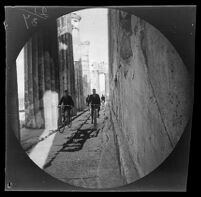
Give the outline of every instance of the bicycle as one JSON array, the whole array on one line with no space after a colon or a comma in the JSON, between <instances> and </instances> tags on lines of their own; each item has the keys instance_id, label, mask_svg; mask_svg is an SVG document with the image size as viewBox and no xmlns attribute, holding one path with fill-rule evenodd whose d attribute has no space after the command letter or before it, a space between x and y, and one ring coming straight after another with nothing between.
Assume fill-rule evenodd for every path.
<instances>
[{"instance_id":1,"label":"bicycle","mask_svg":"<svg viewBox=\"0 0 201 197\"><path fill-rule=\"evenodd\" d=\"M91 111L92 109L92 120L94 124L94 127L98 126L97 125L97 115L98 111L97 113L98 107L101 105L97 104L92 104L90 105L95 107L92 107Z\"/></svg>"},{"instance_id":2,"label":"bicycle","mask_svg":"<svg viewBox=\"0 0 201 197\"><path fill-rule=\"evenodd\" d=\"M71 117L70 112L71 108L70 110L71 105L58 105L58 108L60 108L59 119L59 125L61 121L61 125L58 126L58 129L60 133L63 133L65 129L66 125L67 126L70 128L72 125ZM64 107L70 107L65 111L67 111L67 115L65 112L62 108Z\"/></svg>"}]
</instances>

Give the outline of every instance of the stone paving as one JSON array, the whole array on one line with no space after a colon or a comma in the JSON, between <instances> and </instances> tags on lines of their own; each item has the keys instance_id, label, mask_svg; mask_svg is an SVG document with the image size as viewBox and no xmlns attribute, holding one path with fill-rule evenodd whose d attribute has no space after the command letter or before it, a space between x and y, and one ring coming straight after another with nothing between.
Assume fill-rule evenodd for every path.
<instances>
[{"instance_id":1,"label":"stone paving","mask_svg":"<svg viewBox=\"0 0 201 197\"><path fill-rule=\"evenodd\" d=\"M63 133L55 133L36 145L29 154L30 158L42 169L52 176L62 181L70 184L76 186L88 188L108 188L123 185L124 182L120 174L120 170L113 134L107 121L107 111L101 108L100 116L97 120L97 125L96 129L91 122L90 112L88 111L84 113L73 121L71 128L66 127Z\"/></svg>"},{"instance_id":2,"label":"stone paving","mask_svg":"<svg viewBox=\"0 0 201 197\"><path fill-rule=\"evenodd\" d=\"M52 131L44 129L33 129L29 128L21 127L20 132L21 139L20 142L22 147L27 153L31 152L31 149L41 140L47 136L54 132L55 131ZM87 110L85 109L86 110L77 113L77 115L72 117L72 119L75 119L81 115Z\"/></svg>"}]
</instances>

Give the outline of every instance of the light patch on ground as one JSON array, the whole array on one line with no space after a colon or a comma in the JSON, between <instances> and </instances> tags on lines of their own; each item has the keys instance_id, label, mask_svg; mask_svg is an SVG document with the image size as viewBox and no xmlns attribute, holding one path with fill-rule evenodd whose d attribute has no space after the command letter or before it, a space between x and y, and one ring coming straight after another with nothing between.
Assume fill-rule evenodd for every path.
<instances>
[{"instance_id":1,"label":"light patch on ground","mask_svg":"<svg viewBox=\"0 0 201 197\"><path fill-rule=\"evenodd\" d=\"M54 133L45 140L37 144L34 148L29 155L30 159L34 161L33 162L41 168L43 168L44 165L48 155L54 139L56 133Z\"/></svg>"}]
</instances>

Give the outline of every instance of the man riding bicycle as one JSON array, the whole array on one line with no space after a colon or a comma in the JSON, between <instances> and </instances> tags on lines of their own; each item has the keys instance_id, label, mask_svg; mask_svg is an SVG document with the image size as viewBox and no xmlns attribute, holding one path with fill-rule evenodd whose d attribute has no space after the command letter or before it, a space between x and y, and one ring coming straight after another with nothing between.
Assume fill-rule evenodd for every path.
<instances>
[{"instance_id":1,"label":"man riding bicycle","mask_svg":"<svg viewBox=\"0 0 201 197\"><path fill-rule=\"evenodd\" d=\"M89 100L90 105L91 103L91 115L92 119L91 123L93 124L93 112L97 107L98 111L98 116L99 118L100 104L101 104L99 95L97 94L96 93L96 89L93 89L93 93L94 94L90 95Z\"/></svg>"},{"instance_id":2,"label":"man riding bicycle","mask_svg":"<svg viewBox=\"0 0 201 197\"><path fill-rule=\"evenodd\" d=\"M69 94L68 96L68 90L65 90L64 95L61 99L59 103L59 107L62 103L64 105L63 109L62 113L63 111L63 117L65 122L65 118L67 114L69 119L70 115L70 112L72 108L73 106L74 108L74 103L72 98Z\"/></svg>"}]
</instances>

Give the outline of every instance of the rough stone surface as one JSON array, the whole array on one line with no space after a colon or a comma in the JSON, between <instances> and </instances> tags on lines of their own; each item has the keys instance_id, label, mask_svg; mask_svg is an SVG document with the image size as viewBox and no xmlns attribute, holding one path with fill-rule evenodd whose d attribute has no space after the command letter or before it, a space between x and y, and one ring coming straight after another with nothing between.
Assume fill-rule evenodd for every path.
<instances>
[{"instance_id":1,"label":"rough stone surface","mask_svg":"<svg viewBox=\"0 0 201 197\"><path fill-rule=\"evenodd\" d=\"M90 42L88 41L83 41L85 42L81 42L80 46L81 52L81 56L82 72L83 89L84 100L85 98L86 100L86 98L90 93L91 95L91 78L90 74L89 59L89 52ZM85 100L84 101L85 103Z\"/></svg>"},{"instance_id":2,"label":"rough stone surface","mask_svg":"<svg viewBox=\"0 0 201 197\"><path fill-rule=\"evenodd\" d=\"M81 44L80 37L79 22L81 19L81 17L79 15L75 14L70 14L71 19L72 31L72 35L73 53L74 64L75 78L75 88L76 106L77 110L79 111L83 110L85 106L84 104L83 85L83 81L82 77L83 73L81 57ZM75 19L75 16L78 17ZM74 23L75 21L76 20L76 24ZM68 16L69 15L65 16L68 17ZM78 20L76 19L78 18L79 18Z\"/></svg>"},{"instance_id":3,"label":"rough stone surface","mask_svg":"<svg viewBox=\"0 0 201 197\"><path fill-rule=\"evenodd\" d=\"M25 77L25 127L30 128L35 128L39 129L45 127L44 104L44 96L47 91L53 91L59 94L58 81L58 75L57 64L58 58L55 54L59 53L57 51L56 24L53 23L52 27L48 27L40 31L36 32L30 40L26 43L24 47ZM51 43L48 41L51 40Z\"/></svg>"},{"instance_id":4,"label":"rough stone surface","mask_svg":"<svg viewBox=\"0 0 201 197\"><path fill-rule=\"evenodd\" d=\"M66 27L66 30L64 34L58 35L59 46L66 46L64 47L60 47L59 50L59 74L60 98L64 95L64 90L68 89L69 94L71 95L76 107L76 100L75 81L75 73L74 64L73 49L72 30L71 18L69 14L65 16L61 17L58 19L59 29L62 28ZM77 112L75 108L74 107L72 111L74 116ZM62 23L63 20L63 25Z\"/></svg>"},{"instance_id":5,"label":"rough stone surface","mask_svg":"<svg viewBox=\"0 0 201 197\"><path fill-rule=\"evenodd\" d=\"M24 48L25 54L24 53L25 63L25 127L38 129L43 128L47 128L52 121L56 122L55 118L55 114L57 114L56 106L58 105L58 101L64 93L65 88L69 90L69 94L71 94L76 106L75 81L75 75L73 55L72 40L72 28L70 24L70 19L71 18L67 17L65 23L68 28L68 32L62 35L57 38L57 30L56 21L53 25L43 29L34 34L32 38L27 42ZM67 48L63 47L64 48L59 47L59 52L57 44L60 46L62 44L68 47ZM73 111L73 115L77 114L75 108ZM44 95L49 95L48 97Z\"/></svg>"},{"instance_id":6,"label":"rough stone surface","mask_svg":"<svg viewBox=\"0 0 201 197\"><path fill-rule=\"evenodd\" d=\"M81 60L79 61L74 61L75 78L75 85L76 89L75 87L76 101L76 107L78 111L82 111L85 107L84 103L83 86L84 82L83 84L82 73L82 67Z\"/></svg>"},{"instance_id":7,"label":"rough stone surface","mask_svg":"<svg viewBox=\"0 0 201 197\"><path fill-rule=\"evenodd\" d=\"M118 10L109 10L109 44L110 62L109 66L110 78L110 96L111 108L110 117L111 121L114 125L114 131L117 139L116 144L118 147L123 175L127 183L134 181L144 176L156 168L171 152L177 143L190 117L191 99L189 92L189 77L186 69L181 59L173 47L165 37L157 30L152 26L134 15L130 16Z\"/></svg>"},{"instance_id":8,"label":"rough stone surface","mask_svg":"<svg viewBox=\"0 0 201 197\"><path fill-rule=\"evenodd\" d=\"M66 129L63 134L59 134L55 135L54 139L48 154L45 164L43 168L46 172L60 180L76 186L88 188L109 188L123 185L123 181L118 160L118 156L114 140L113 132L109 123L105 124L107 115L105 116L105 111L101 110L100 114L100 118L98 118L98 122L97 129L93 129L93 125L91 123L90 115L89 111L88 111L73 121L71 129ZM40 149L41 152L45 152L45 150ZM35 160L36 164L38 162ZM40 144L37 146L41 146Z\"/></svg>"}]
</instances>

